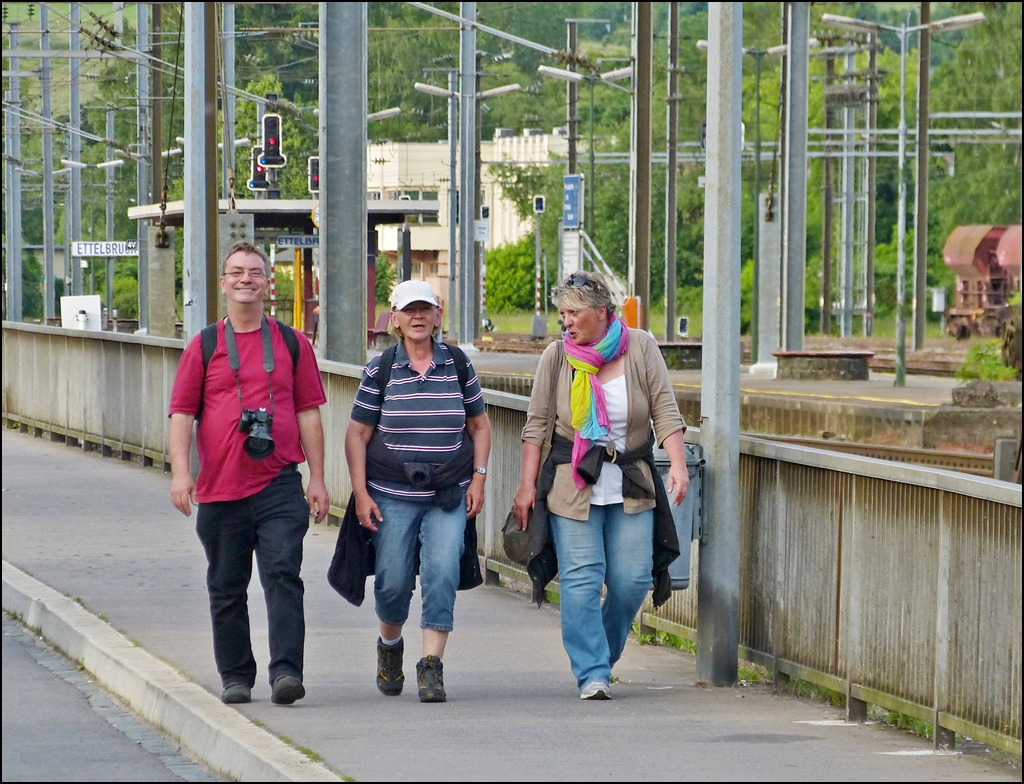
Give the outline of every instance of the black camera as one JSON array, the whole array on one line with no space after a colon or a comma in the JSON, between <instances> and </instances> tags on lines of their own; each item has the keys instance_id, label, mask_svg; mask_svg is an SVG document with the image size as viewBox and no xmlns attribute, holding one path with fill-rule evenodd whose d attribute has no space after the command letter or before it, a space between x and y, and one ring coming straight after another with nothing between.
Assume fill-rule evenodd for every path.
<instances>
[{"instance_id":1,"label":"black camera","mask_svg":"<svg viewBox=\"0 0 1024 784\"><path fill-rule=\"evenodd\" d=\"M270 431L274 417L262 407L256 410L243 409L239 425L239 432L247 433L243 446L244 451L254 460L260 460L264 459L273 453L275 447Z\"/></svg>"}]
</instances>

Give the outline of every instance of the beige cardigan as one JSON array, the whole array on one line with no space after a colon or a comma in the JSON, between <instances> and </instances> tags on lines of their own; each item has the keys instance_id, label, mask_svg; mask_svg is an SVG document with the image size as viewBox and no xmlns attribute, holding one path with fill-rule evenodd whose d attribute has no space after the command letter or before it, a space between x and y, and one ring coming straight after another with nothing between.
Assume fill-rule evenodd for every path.
<instances>
[{"instance_id":1,"label":"beige cardigan","mask_svg":"<svg viewBox=\"0 0 1024 784\"><path fill-rule=\"evenodd\" d=\"M628 408L626 450L642 447L648 437L653 422L657 443L661 444L671 434L686 428L679 412L665 362L655 341L647 332L630 328L625 370ZM561 371L558 380L555 432L571 440L574 436L571 420L570 398L572 370L557 340L546 348L537 367L526 424L522 434L522 441L542 447L542 465L551 447L545 445L552 374ZM592 487L588 485L582 490L576 490L569 463L556 466L556 476L547 501L550 512L569 519L586 520L589 515ZM633 514L654 508L655 500L624 498L624 512ZM652 479L648 466L642 462L638 465L648 481Z\"/></svg>"}]
</instances>

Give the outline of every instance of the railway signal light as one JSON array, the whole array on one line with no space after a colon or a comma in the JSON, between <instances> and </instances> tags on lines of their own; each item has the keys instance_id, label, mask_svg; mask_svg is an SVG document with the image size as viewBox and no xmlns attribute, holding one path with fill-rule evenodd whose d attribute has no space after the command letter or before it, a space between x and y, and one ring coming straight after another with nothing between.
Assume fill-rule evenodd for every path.
<instances>
[{"instance_id":1,"label":"railway signal light","mask_svg":"<svg viewBox=\"0 0 1024 784\"><path fill-rule=\"evenodd\" d=\"M282 140L281 136L282 124L280 114L268 113L263 116L263 153L260 159L260 163L267 168L277 168L285 165L287 158L282 153Z\"/></svg>"},{"instance_id":2,"label":"railway signal light","mask_svg":"<svg viewBox=\"0 0 1024 784\"><path fill-rule=\"evenodd\" d=\"M311 194L319 194L319 156L309 156L307 166L308 174L308 189Z\"/></svg>"},{"instance_id":3,"label":"railway signal light","mask_svg":"<svg viewBox=\"0 0 1024 784\"><path fill-rule=\"evenodd\" d=\"M267 178L265 166L261 162L263 151L261 147L256 146L252 148L251 155L251 178L248 184L248 188L253 191L267 191L269 188L269 182Z\"/></svg>"}]
</instances>

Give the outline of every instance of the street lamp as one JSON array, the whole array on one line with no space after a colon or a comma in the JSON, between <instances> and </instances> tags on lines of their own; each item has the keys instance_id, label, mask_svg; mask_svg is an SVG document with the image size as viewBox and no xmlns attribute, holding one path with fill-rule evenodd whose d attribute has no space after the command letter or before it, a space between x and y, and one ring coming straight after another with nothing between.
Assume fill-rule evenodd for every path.
<instances>
[{"instance_id":1,"label":"street lamp","mask_svg":"<svg viewBox=\"0 0 1024 784\"><path fill-rule=\"evenodd\" d=\"M761 65L762 58L766 55L778 57L785 56L788 52L788 44L782 44L765 49L743 47L743 53L752 56L755 62L755 92L756 98L754 156L755 160L754 181L754 196L755 206L753 224L753 281L751 307L751 364L758 362L759 338L760 246L760 219L761 149L761 101L760 97ZM696 41L696 49L707 52L709 43L704 39ZM814 37L808 39L808 47L815 48L820 44Z\"/></svg>"},{"instance_id":2,"label":"street lamp","mask_svg":"<svg viewBox=\"0 0 1024 784\"><path fill-rule=\"evenodd\" d=\"M633 66L627 66L603 73L595 72L587 74L564 70L542 65L538 68L538 73L543 76L572 83L586 82L588 86L590 107L589 116L589 168L587 194L590 234L595 235L595 215L594 200L595 184L594 115L594 85L600 82L628 93L632 91L615 83L620 80L633 77Z\"/></svg>"},{"instance_id":3,"label":"street lamp","mask_svg":"<svg viewBox=\"0 0 1024 784\"><path fill-rule=\"evenodd\" d=\"M454 332L457 313L457 295L456 276L454 275L457 246L456 216L458 211L457 192L457 151L458 103L460 96L457 89L458 69L447 69L449 80L449 89L422 82L415 82L413 86L416 91L436 97L448 99L449 161L448 224L449 235L448 266L449 290L447 304L448 332ZM481 99L495 97L519 91L522 87L518 84L511 84L483 91L476 96ZM464 297L464 304L469 300Z\"/></svg>"},{"instance_id":4,"label":"street lamp","mask_svg":"<svg viewBox=\"0 0 1024 784\"><path fill-rule=\"evenodd\" d=\"M906 288L906 186L904 173L907 137L907 129L905 107L907 38L912 31L945 32L967 28L985 21L985 15L979 12L955 17L923 25L909 26L910 13L908 14L903 25L898 27L832 14L824 14L821 20L823 24L854 32L876 34L883 30L898 33L900 40L900 110L898 152L897 295L896 325L896 357L894 386L903 387L906 383L906 315L905 310Z\"/></svg>"}]
</instances>

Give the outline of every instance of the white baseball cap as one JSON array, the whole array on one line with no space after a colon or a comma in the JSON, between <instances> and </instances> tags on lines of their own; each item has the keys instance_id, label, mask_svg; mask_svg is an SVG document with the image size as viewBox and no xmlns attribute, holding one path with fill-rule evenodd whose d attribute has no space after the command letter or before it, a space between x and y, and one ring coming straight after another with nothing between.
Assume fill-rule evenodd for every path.
<instances>
[{"instance_id":1,"label":"white baseball cap","mask_svg":"<svg viewBox=\"0 0 1024 784\"><path fill-rule=\"evenodd\" d=\"M437 307L439 303L429 283L421 280L407 280L398 284L392 292L390 300L393 310L402 310L414 302L424 302Z\"/></svg>"}]
</instances>

